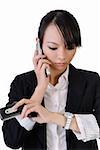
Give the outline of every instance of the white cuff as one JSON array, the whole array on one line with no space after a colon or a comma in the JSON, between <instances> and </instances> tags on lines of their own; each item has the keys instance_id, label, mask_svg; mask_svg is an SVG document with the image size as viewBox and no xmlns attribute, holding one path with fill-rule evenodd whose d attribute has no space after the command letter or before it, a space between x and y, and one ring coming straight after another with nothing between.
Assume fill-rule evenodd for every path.
<instances>
[{"instance_id":1,"label":"white cuff","mask_svg":"<svg viewBox=\"0 0 100 150\"><path fill-rule=\"evenodd\" d=\"M97 123L97 121L94 115L90 114L75 114L75 115L79 129L80 129L80 133L78 133L74 131L73 131L76 136L78 140L81 140L85 142L91 140L93 140L100 137L100 131L99 127Z\"/></svg>"},{"instance_id":2,"label":"white cuff","mask_svg":"<svg viewBox=\"0 0 100 150\"><path fill-rule=\"evenodd\" d=\"M18 115L15 117L21 126L25 128L25 129L29 131L32 130L33 127L35 123L32 119L27 117L22 119L20 116L21 115Z\"/></svg>"}]
</instances>

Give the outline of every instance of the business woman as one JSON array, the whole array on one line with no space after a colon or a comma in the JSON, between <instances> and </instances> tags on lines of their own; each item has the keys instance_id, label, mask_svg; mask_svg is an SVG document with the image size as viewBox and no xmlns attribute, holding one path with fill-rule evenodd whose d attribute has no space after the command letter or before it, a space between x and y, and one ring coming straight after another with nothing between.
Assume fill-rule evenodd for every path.
<instances>
[{"instance_id":1,"label":"business woman","mask_svg":"<svg viewBox=\"0 0 100 150\"><path fill-rule=\"evenodd\" d=\"M81 46L81 35L79 26L74 16L68 12L64 10L55 10L51 11L44 16L41 21L38 33L38 40L40 43L40 47L42 50L42 54L37 54L36 50L33 58L34 70L24 73L20 75L16 76L11 85L10 91L8 95L10 104L14 101L18 101L17 104L12 108L15 109L24 104L23 111L22 109L21 115L17 115L15 118L5 121L2 128L3 132L4 138L6 145L14 149L22 147L23 150L98 150L97 142L96 139L100 137L100 77L96 72L88 71L76 68L70 63L77 51L77 48ZM36 112L38 116L34 117L29 117L30 112Z\"/></svg>"}]
</instances>

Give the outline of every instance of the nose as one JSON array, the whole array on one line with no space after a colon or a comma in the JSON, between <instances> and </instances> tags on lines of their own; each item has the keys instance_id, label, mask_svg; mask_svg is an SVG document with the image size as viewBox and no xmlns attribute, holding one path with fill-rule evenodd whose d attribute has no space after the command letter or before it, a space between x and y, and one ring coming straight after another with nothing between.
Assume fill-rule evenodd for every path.
<instances>
[{"instance_id":1,"label":"nose","mask_svg":"<svg viewBox=\"0 0 100 150\"><path fill-rule=\"evenodd\" d=\"M60 48L59 50L58 48L57 55L58 59L61 60L65 60L66 56L66 50L64 48Z\"/></svg>"}]
</instances>

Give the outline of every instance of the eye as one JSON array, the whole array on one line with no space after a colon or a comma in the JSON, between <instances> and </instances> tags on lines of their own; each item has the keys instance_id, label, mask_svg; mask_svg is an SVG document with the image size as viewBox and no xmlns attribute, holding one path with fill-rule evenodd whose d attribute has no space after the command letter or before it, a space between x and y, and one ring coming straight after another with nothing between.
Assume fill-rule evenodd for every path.
<instances>
[{"instance_id":1,"label":"eye","mask_svg":"<svg viewBox=\"0 0 100 150\"><path fill-rule=\"evenodd\" d=\"M57 47L50 47L48 46L49 49L53 50L57 50Z\"/></svg>"}]
</instances>

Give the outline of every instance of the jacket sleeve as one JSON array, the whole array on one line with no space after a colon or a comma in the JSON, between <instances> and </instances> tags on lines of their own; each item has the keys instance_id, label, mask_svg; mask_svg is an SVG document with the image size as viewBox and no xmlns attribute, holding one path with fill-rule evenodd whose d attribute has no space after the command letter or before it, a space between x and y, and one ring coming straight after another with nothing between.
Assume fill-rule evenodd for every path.
<instances>
[{"instance_id":1,"label":"jacket sleeve","mask_svg":"<svg viewBox=\"0 0 100 150\"><path fill-rule=\"evenodd\" d=\"M6 145L11 148L16 149L22 147L24 140L24 139L27 135L30 132L26 130L24 130L26 129L22 127L14 117L13 119L12 119L5 121L4 122L2 128L4 140ZM12 103L14 101L18 101L23 98L24 98L24 92L25 84L22 78L23 77L18 76L17 75L11 84L10 91L8 95L9 97L9 103Z\"/></svg>"},{"instance_id":2,"label":"jacket sleeve","mask_svg":"<svg viewBox=\"0 0 100 150\"><path fill-rule=\"evenodd\" d=\"M97 122L99 126L100 129L100 76L97 74L96 86L95 91L95 96L94 109L93 109L95 117L96 117Z\"/></svg>"},{"instance_id":3,"label":"jacket sleeve","mask_svg":"<svg viewBox=\"0 0 100 150\"><path fill-rule=\"evenodd\" d=\"M86 114L82 115L84 114L81 115L79 114L76 115L77 122L81 132L81 134L79 134L74 132L77 136L80 141L80 139L84 141L84 142L88 141L98 138L100 138L100 76L96 73L94 77L95 81L95 86L94 91L95 89L94 94L95 92L94 97L94 103L93 114L89 114L85 115Z\"/></svg>"}]
</instances>

